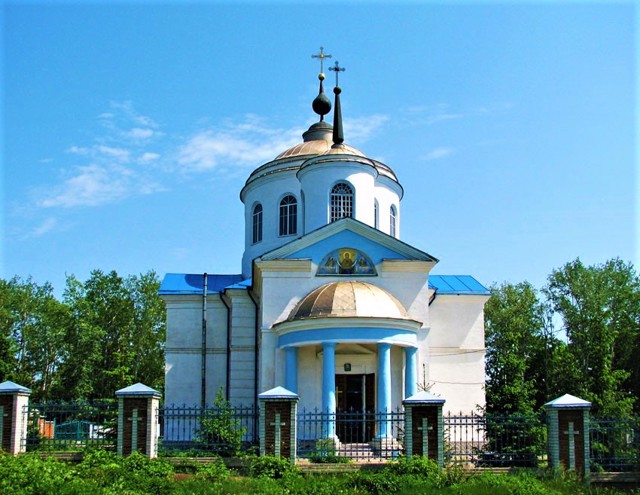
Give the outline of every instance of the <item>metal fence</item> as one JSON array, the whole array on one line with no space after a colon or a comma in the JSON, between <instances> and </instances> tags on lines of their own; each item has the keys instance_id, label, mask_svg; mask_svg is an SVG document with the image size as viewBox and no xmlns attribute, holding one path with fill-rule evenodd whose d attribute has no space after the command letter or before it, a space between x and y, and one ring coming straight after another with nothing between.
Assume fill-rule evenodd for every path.
<instances>
[{"instance_id":1,"label":"metal fence","mask_svg":"<svg viewBox=\"0 0 640 495\"><path fill-rule=\"evenodd\" d=\"M640 418L618 419L600 419L590 418L590 447L591 469L595 472L601 471L616 472L640 471Z\"/></svg>"},{"instance_id":2,"label":"metal fence","mask_svg":"<svg viewBox=\"0 0 640 495\"><path fill-rule=\"evenodd\" d=\"M332 413L316 410L302 410L297 413L297 456L316 462L339 462L343 457L363 461L375 461L396 458L404 452L404 411L400 409L388 413L355 411Z\"/></svg>"},{"instance_id":3,"label":"metal fence","mask_svg":"<svg viewBox=\"0 0 640 495\"><path fill-rule=\"evenodd\" d=\"M209 406L205 407L181 405L162 406L159 411L160 439L160 450L165 453L173 451L191 451L195 453L209 453L223 455L232 455L241 450L245 450L258 444L258 408L254 406L220 407Z\"/></svg>"},{"instance_id":4,"label":"metal fence","mask_svg":"<svg viewBox=\"0 0 640 495\"><path fill-rule=\"evenodd\" d=\"M546 423L544 415L527 416L472 414L447 415L443 417L445 462L462 464L472 467L538 467L547 465ZM404 453L404 410L398 409L388 413L352 411L332 414L318 410L299 410L297 418L297 456L317 462L339 462L345 458L368 461L393 459ZM189 451L196 455L206 454L233 455L240 451L257 453L259 412L257 406L221 407L178 406L172 405L159 408L160 451L166 455L176 451ZM118 405L116 400L93 402L53 403L31 403L22 410L27 418L27 431L23 441L27 451L37 450L54 452L79 451L95 448L116 450ZM590 459L592 472L640 472L640 418L622 419L590 419Z\"/></svg>"},{"instance_id":5,"label":"metal fence","mask_svg":"<svg viewBox=\"0 0 640 495\"><path fill-rule=\"evenodd\" d=\"M472 413L468 415L446 415L444 419L445 462L458 463L476 467L537 467L546 463L547 459L546 446L546 430L544 418L540 416L503 416Z\"/></svg>"},{"instance_id":6,"label":"metal fence","mask_svg":"<svg viewBox=\"0 0 640 495\"><path fill-rule=\"evenodd\" d=\"M27 429L26 436L23 440L27 451L39 450L60 452L65 451L77 451L95 448L115 449L117 437L117 427L118 405L114 399L109 401L58 403L29 403L22 412L27 415Z\"/></svg>"}]
</instances>

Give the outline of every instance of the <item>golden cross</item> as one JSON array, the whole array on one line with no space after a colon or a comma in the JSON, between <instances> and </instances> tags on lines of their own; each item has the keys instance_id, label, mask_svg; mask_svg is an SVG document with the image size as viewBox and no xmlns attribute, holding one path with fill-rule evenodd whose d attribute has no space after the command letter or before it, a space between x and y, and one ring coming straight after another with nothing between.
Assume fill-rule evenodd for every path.
<instances>
[{"instance_id":1,"label":"golden cross","mask_svg":"<svg viewBox=\"0 0 640 495\"><path fill-rule=\"evenodd\" d=\"M323 73L323 62L325 58L332 58L332 55L328 54L324 54L324 47L320 46L320 53L315 55L312 55L312 58L316 58L320 59L320 64L321 68L320 72Z\"/></svg>"}]
</instances>

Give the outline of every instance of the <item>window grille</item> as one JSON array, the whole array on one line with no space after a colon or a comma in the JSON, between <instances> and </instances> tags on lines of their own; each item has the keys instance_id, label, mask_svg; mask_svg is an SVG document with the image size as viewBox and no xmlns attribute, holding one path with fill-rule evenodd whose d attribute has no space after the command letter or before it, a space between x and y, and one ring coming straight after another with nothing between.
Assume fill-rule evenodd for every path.
<instances>
[{"instance_id":1,"label":"window grille","mask_svg":"<svg viewBox=\"0 0 640 495\"><path fill-rule=\"evenodd\" d=\"M294 196L288 195L283 198L280 203L279 228L279 235L282 236L297 234L297 201Z\"/></svg>"},{"instance_id":2,"label":"window grille","mask_svg":"<svg viewBox=\"0 0 640 495\"><path fill-rule=\"evenodd\" d=\"M397 212L395 206L392 205L390 209L390 235L394 237L396 237L397 229Z\"/></svg>"},{"instance_id":3,"label":"window grille","mask_svg":"<svg viewBox=\"0 0 640 495\"><path fill-rule=\"evenodd\" d=\"M252 243L254 244L262 241L263 209L261 204L256 204L253 210L252 221L253 228L252 231Z\"/></svg>"},{"instance_id":4,"label":"window grille","mask_svg":"<svg viewBox=\"0 0 640 495\"><path fill-rule=\"evenodd\" d=\"M349 185L344 183L338 183L331 189L330 206L330 221L333 222L341 218L353 216L353 191Z\"/></svg>"},{"instance_id":5,"label":"window grille","mask_svg":"<svg viewBox=\"0 0 640 495\"><path fill-rule=\"evenodd\" d=\"M377 200L374 200L374 227L377 229L379 229L379 205Z\"/></svg>"}]
</instances>

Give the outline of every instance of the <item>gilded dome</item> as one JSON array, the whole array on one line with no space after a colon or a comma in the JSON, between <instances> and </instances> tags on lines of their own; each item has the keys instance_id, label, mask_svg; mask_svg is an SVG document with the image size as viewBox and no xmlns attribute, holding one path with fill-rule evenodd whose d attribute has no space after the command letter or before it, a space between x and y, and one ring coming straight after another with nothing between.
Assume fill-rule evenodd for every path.
<instances>
[{"instance_id":1,"label":"gilded dome","mask_svg":"<svg viewBox=\"0 0 640 495\"><path fill-rule=\"evenodd\" d=\"M289 321L312 318L329 318L352 317L379 318L410 319L402 304L395 297L385 290L371 283L356 281L340 281L324 285L312 291L302 299L291 313L288 319Z\"/></svg>"}]
</instances>

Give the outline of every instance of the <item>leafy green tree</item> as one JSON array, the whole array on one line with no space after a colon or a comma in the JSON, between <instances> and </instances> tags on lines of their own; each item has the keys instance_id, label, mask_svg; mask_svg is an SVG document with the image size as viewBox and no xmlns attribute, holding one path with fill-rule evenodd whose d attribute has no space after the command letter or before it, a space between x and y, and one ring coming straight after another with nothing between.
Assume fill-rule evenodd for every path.
<instances>
[{"instance_id":1,"label":"leafy green tree","mask_svg":"<svg viewBox=\"0 0 640 495\"><path fill-rule=\"evenodd\" d=\"M539 392L546 382L544 361L547 357L547 350L551 343L545 328L546 316L546 308L540 301L535 290L529 283L524 282L515 285L506 283L491 288L492 296L485 307L487 412L505 414L529 414L538 409L543 399Z\"/></svg>"},{"instance_id":2,"label":"leafy green tree","mask_svg":"<svg viewBox=\"0 0 640 495\"><path fill-rule=\"evenodd\" d=\"M134 359L132 365L132 372L135 382L141 382L157 390L162 391L164 387L164 370L165 358L164 353L166 337L166 308L158 293L160 286L160 282L156 273L152 271L137 277L133 276L126 279L125 284L134 303L132 344L134 351Z\"/></svg>"},{"instance_id":3,"label":"leafy green tree","mask_svg":"<svg viewBox=\"0 0 640 495\"><path fill-rule=\"evenodd\" d=\"M56 382L57 370L65 355L64 340L64 331L69 315L65 306L55 298L51 284L38 285L30 279L24 280L16 277L7 282L3 280L0 284L0 323L2 327L2 337L0 337L0 354L3 364L0 369L5 368L5 374L10 375L13 380L32 389L34 399L45 399L49 397Z\"/></svg>"},{"instance_id":4,"label":"leafy green tree","mask_svg":"<svg viewBox=\"0 0 640 495\"><path fill-rule=\"evenodd\" d=\"M12 310L13 292L11 284L4 280L0 280L0 383L9 380L15 381L13 374L16 367L16 351L12 334L12 330L14 322L14 314Z\"/></svg>"},{"instance_id":5,"label":"leafy green tree","mask_svg":"<svg viewBox=\"0 0 640 495\"><path fill-rule=\"evenodd\" d=\"M157 294L159 283L154 272L138 277L121 278L114 270L108 274L96 269L84 284L72 276L68 278L64 298L74 317L73 323L67 327L68 358L61 367L63 387L60 391L60 395L67 398L111 398L115 391L139 381L153 387L161 387L164 373L163 355L165 332L164 308Z\"/></svg>"},{"instance_id":6,"label":"leafy green tree","mask_svg":"<svg viewBox=\"0 0 640 495\"><path fill-rule=\"evenodd\" d=\"M632 266L618 259L610 260L600 265L586 266L577 258L551 274L545 292L550 303L562 320L567 338L567 354L565 358L565 370L571 378L566 391L591 401L596 414L612 416L626 416L631 413L638 397L640 378L638 364L640 317L640 281Z\"/></svg>"}]
</instances>

